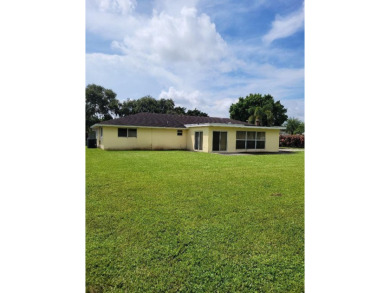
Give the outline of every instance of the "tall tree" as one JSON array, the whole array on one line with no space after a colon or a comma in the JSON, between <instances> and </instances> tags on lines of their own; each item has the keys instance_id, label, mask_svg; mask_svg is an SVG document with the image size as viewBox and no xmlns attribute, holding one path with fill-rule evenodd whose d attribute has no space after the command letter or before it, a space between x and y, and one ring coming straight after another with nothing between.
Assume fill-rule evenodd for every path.
<instances>
[{"instance_id":1,"label":"tall tree","mask_svg":"<svg viewBox=\"0 0 390 293\"><path fill-rule=\"evenodd\" d=\"M305 126L304 122L301 122L297 129L294 131L294 134L304 134L305 130Z\"/></svg>"},{"instance_id":2,"label":"tall tree","mask_svg":"<svg viewBox=\"0 0 390 293\"><path fill-rule=\"evenodd\" d=\"M137 100L136 104L135 105L135 111L136 113L145 112L156 113L160 113L160 106L158 101L149 95L147 95Z\"/></svg>"},{"instance_id":3,"label":"tall tree","mask_svg":"<svg viewBox=\"0 0 390 293\"><path fill-rule=\"evenodd\" d=\"M168 109L167 114L182 115L186 115L186 108L184 107L177 106L176 108L175 106L173 110L169 110Z\"/></svg>"},{"instance_id":4,"label":"tall tree","mask_svg":"<svg viewBox=\"0 0 390 293\"><path fill-rule=\"evenodd\" d=\"M194 110L188 110L186 114L186 115L191 116L199 116L208 117L208 114L201 111L195 108Z\"/></svg>"},{"instance_id":5,"label":"tall tree","mask_svg":"<svg viewBox=\"0 0 390 293\"><path fill-rule=\"evenodd\" d=\"M304 131L304 122L303 122L298 119L293 117L288 119L285 125L286 127L286 132L290 134L302 134Z\"/></svg>"},{"instance_id":6,"label":"tall tree","mask_svg":"<svg viewBox=\"0 0 390 293\"><path fill-rule=\"evenodd\" d=\"M174 111L175 107L175 104L173 100L171 99L160 99L159 101L158 99L159 107L159 113L167 113L171 111Z\"/></svg>"},{"instance_id":7,"label":"tall tree","mask_svg":"<svg viewBox=\"0 0 390 293\"><path fill-rule=\"evenodd\" d=\"M250 115L248 119L248 122L255 125L256 121L259 121L260 125L262 125L262 121L264 116L265 116L265 112L263 111L262 107L256 106L254 106L250 108L249 107L248 112Z\"/></svg>"},{"instance_id":8,"label":"tall tree","mask_svg":"<svg viewBox=\"0 0 390 293\"><path fill-rule=\"evenodd\" d=\"M261 126L280 126L286 121L288 117L286 114L287 110L279 101L275 102L273 97L269 94L265 95L257 94L250 94L244 98L240 97L237 103L231 105L229 110L231 119L243 121L247 121L254 124L257 118Z\"/></svg>"},{"instance_id":9,"label":"tall tree","mask_svg":"<svg viewBox=\"0 0 390 293\"><path fill-rule=\"evenodd\" d=\"M119 114L121 117L137 113L135 112L136 104L136 100L127 99L121 103L120 102L120 107Z\"/></svg>"},{"instance_id":10,"label":"tall tree","mask_svg":"<svg viewBox=\"0 0 390 293\"><path fill-rule=\"evenodd\" d=\"M145 112L153 113L170 114L184 115L199 116L208 116L208 114L201 111L197 109L187 111L185 107L175 107L175 102L171 99L162 99L158 100L148 95L147 96L134 100L128 99L122 102L119 106L119 115L123 116Z\"/></svg>"},{"instance_id":11,"label":"tall tree","mask_svg":"<svg viewBox=\"0 0 390 293\"><path fill-rule=\"evenodd\" d=\"M120 102L116 98L116 93L110 89L105 89L104 87L94 84L89 84L86 88L86 133L90 133L90 127L94 124L101 121L115 118L118 114L120 109Z\"/></svg>"}]
</instances>

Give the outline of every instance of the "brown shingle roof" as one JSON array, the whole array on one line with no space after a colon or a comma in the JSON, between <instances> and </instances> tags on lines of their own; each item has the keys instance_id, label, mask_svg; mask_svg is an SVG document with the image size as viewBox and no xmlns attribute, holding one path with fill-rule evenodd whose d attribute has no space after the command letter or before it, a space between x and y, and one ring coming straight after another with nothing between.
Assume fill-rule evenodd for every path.
<instances>
[{"instance_id":1,"label":"brown shingle roof","mask_svg":"<svg viewBox=\"0 0 390 293\"><path fill-rule=\"evenodd\" d=\"M187 128L183 125L188 124L193 124L216 123L226 123L248 125L250 124L240 121L226 118L206 117L195 116L175 115L168 114L146 113L139 113L137 114L131 115L119 118L101 122L99 124L107 125L140 126L158 127L181 128Z\"/></svg>"}]
</instances>

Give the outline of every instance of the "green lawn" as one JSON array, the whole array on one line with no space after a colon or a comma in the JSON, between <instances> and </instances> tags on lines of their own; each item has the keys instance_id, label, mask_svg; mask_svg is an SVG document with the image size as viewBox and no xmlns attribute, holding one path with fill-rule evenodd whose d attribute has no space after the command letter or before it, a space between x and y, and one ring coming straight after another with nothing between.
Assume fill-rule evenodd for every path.
<instances>
[{"instance_id":1,"label":"green lawn","mask_svg":"<svg viewBox=\"0 0 390 293\"><path fill-rule=\"evenodd\" d=\"M181 151L103 151L99 149L86 149L86 288L90 292L304 292L304 151L290 154L235 156Z\"/></svg>"}]
</instances>

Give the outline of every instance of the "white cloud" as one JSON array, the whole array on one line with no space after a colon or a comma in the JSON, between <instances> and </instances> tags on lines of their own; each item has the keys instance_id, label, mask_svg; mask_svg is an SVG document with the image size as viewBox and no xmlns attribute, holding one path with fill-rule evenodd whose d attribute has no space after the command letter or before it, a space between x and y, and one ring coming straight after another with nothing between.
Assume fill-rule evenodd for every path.
<instances>
[{"instance_id":1,"label":"white cloud","mask_svg":"<svg viewBox=\"0 0 390 293\"><path fill-rule=\"evenodd\" d=\"M172 87L171 88L170 86L168 91L162 91L159 96L160 99L170 99L174 100L176 106L187 107L185 108L190 109L199 108L200 103L199 96L200 95L199 91L187 92L183 91L179 91Z\"/></svg>"},{"instance_id":2,"label":"white cloud","mask_svg":"<svg viewBox=\"0 0 390 293\"><path fill-rule=\"evenodd\" d=\"M139 98L149 94L155 97L161 90L161 88L166 88L171 85L177 85L181 83L181 79L173 73L160 66L156 66L133 57L134 56L125 56L96 53L86 54L86 66L88 69L86 75L87 83L96 83L112 89L117 93L120 100L128 98Z\"/></svg>"},{"instance_id":3,"label":"white cloud","mask_svg":"<svg viewBox=\"0 0 390 293\"><path fill-rule=\"evenodd\" d=\"M277 15L274 21L273 21L271 30L265 35L264 35L262 39L265 44L271 44L274 40L288 37L303 29L304 25L304 9L303 4L300 9L284 17Z\"/></svg>"},{"instance_id":4,"label":"white cloud","mask_svg":"<svg viewBox=\"0 0 390 293\"><path fill-rule=\"evenodd\" d=\"M117 41L113 42L113 47L119 49L125 54L135 54L140 58L144 58L148 59L152 62L168 64L172 63L189 62L193 62L202 64L218 60L225 55L227 45L222 38L216 31L215 26L205 14L198 15L196 8L189 8L183 7L179 15L175 17L164 12L159 13L155 12L150 20L141 27L128 32L128 35L121 41Z\"/></svg>"},{"instance_id":5,"label":"white cloud","mask_svg":"<svg viewBox=\"0 0 390 293\"><path fill-rule=\"evenodd\" d=\"M117 14L105 11L101 11L96 7L92 7L94 8L87 9L86 18L86 28L88 32L91 32L107 40L120 40L126 37L127 33L129 29L134 30L141 26L143 22L138 16L130 15Z\"/></svg>"},{"instance_id":6,"label":"white cloud","mask_svg":"<svg viewBox=\"0 0 390 293\"><path fill-rule=\"evenodd\" d=\"M96 3L87 11L87 29L112 41L112 48L121 54L110 54L94 53L86 55L86 83L96 83L114 90L120 100L128 98L135 99L149 94L157 98L172 98L176 105L192 109L197 108L215 117L228 117L230 104L237 102L238 97L253 93L272 94L276 100L289 100L302 90L304 74L303 68L292 69L276 67L267 63L268 56L274 55L276 49L258 45L232 46L224 41L208 15L200 13L195 8L183 6L183 1L156 0L155 5L161 10L154 10L153 15L138 14L125 6L122 10L111 8L115 1L111 0L108 8L100 9ZM122 14L125 10L129 14Z\"/></svg>"},{"instance_id":7,"label":"white cloud","mask_svg":"<svg viewBox=\"0 0 390 293\"><path fill-rule=\"evenodd\" d=\"M86 63L87 69L87 80L113 89L121 100L128 98L136 99L149 94L157 98L173 99L176 105L192 109L197 108L215 117L228 117L230 104L237 102L239 96L244 97L250 93L270 94L277 100L281 100L282 104L289 108L288 116L293 115L302 120L303 109L299 114L294 108L303 106L303 102L299 104L288 102L290 97L296 95L297 91L301 91L304 80L304 70L300 68L296 69L279 68L269 65L240 64L240 71L251 73L253 77L224 74L218 71L212 72L192 68L188 72L180 67L169 70L164 67L130 56L124 56L94 53L96 54L87 54ZM289 103L284 105L284 100Z\"/></svg>"},{"instance_id":8,"label":"white cloud","mask_svg":"<svg viewBox=\"0 0 390 293\"><path fill-rule=\"evenodd\" d=\"M229 117L229 109L231 105L231 104L236 103L238 99L236 98L220 98L215 100L214 100L212 104L207 108L209 114L210 112L210 116L221 117Z\"/></svg>"},{"instance_id":9,"label":"white cloud","mask_svg":"<svg viewBox=\"0 0 390 293\"><path fill-rule=\"evenodd\" d=\"M137 0L93 0L95 1L90 0L89 3L98 7L99 11L112 13L126 15L124 14L128 14L134 10L137 4Z\"/></svg>"},{"instance_id":10,"label":"white cloud","mask_svg":"<svg viewBox=\"0 0 390 293\"><path fill-rule=\"evenodd\" d=\"M168 14L174 16L180 15L181 11L184 7L197 7L199 0L154 0L154 4L153 6L156 11L163 11Z\"/></svg>"}]
</instances>

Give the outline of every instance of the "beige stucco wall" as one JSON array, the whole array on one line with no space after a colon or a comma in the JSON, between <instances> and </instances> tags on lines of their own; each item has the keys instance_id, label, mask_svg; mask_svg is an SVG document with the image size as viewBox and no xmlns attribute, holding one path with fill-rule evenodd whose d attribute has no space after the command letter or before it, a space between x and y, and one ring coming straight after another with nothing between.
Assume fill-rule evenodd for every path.
<instances>
[{"instance_id":1,"label":"beige stucco wall","mask_svg":"<svg viewBox=\"0 0 390 293\"><path fill-rule=\"evenodd\" d=\"M203 152L208 152L211 150L210 145L209 143L208 145L209 135L209 127L193 127L195 128L190 128L188 129L187 138L187 149L193 151L194 151L195 136L195 132L200 131L198 132L203 132L203 149L198 151Z\"/></svg>"},{"instance_id":2,"label":"beige stucco wall","mask_svg":"<svg viewBox=\"0 0 390 293\"><path fill-rule=\"evenodd\" d=\"M279 150L279 135L280 131L278 130L272 129L274 130L267 130L266 133L266 138L265 151L272 152L278 152Z\"/></svg>"},{"instance_id":3,"label":"beige stucco wall","mask_svg":"<svg viewBox=\"0 0 390 293\"><path fill-rule=\"evenodd\" d=\"M137 128L137 137L118 137L118 127L103 127L103 138L100 137L100 127L97 133L97 141L98 147L108 150L150 149L156 150L171 149L185 149L194 151L195 131L203 131L203 150L200 152L212 152L213 131L227 131L227 152L278 152L279 148L279 130L275 129L254 129L219 127L214 127L209 126L205 127L192 127L187 129L183 129L183 136L177 136L177 129L151 128ZM265 149L236 150L236 131L258 131L265 132Z\"/></svg>"},{"instance_id":4,"label":"beige stucco wall","mask_svg":"<svg viewBox=\"0 0 390 293\"><path fill-rule=\"evenodd\" d=\"M261 129L257 130L257 129L234 128L222 127L209 127L208 144L209 145L208 152L212 152L213 131L218 131L227 132L227 152L279 152L279 129L266 129L268 130ZM241 150L243 149L237 150L236 147L236 131L252 131L265 132L265 149L259 149Z\"/></svg>"},{"instance_id":5,"label":"beige stucco wall","mask_svg":"<svg viewBox=\"0 0 390 293\"><path fill-rule=\"evenodd\" d=\"M117 150L140 149L151 149L155 150L164 149L187 149L187 130L183 128L183 136L177 136L177 129L149 128L137 128L137 137L118 137L118 127L103 127L103 137L99 147L106 150Z\"/></svg>"},{"instance_id":6,"label":"beige stucco wall","mask_svg":"<svg viewBox=\"0 0 390 293\"><path fill-rule=\"evenodd\" d=\"M103 140L101 136L102 136L101 127L98 127L95 131L96 138L97 142L97 147L99 147L103 149L104 149Z\"/></svg>"}]
</instances>

